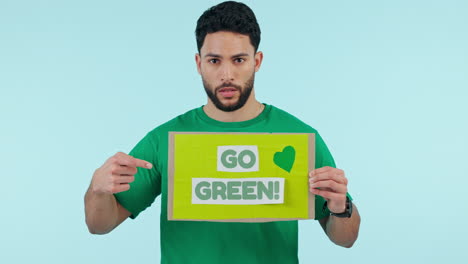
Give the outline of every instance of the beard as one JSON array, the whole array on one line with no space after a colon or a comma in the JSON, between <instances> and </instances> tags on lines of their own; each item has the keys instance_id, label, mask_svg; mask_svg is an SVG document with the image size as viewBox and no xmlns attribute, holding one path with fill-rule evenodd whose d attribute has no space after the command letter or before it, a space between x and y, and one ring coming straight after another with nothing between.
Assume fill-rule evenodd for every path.
<instances>
[{"instance_id":1,"label":"beard","mask_svg":"<svg viewBox=\"0 0 468 264\"><path fill-rule=\"evenodd\" d=\"M237 110L243 107L249 98L253 88L254 80L255 73L252 73L251 77L246 81L243 87L238 85L236 85L230 82L224 83L214 89L202 76L203 85L206 93L209 98L213 103L216 107L218 109L225 112L232 112ZM226 87L232 87L236 89L240 94L238 99L236 103L230 104L226 104L222 103L220 99L216 95L219 90Z\"/></svg>"}]
</instances>

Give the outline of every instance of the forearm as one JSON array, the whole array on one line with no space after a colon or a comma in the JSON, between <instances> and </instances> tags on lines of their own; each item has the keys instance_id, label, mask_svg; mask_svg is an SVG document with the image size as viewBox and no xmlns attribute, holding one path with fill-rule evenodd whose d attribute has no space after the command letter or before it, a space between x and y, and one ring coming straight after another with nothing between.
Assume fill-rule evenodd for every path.
<instances>
[{"instance_id":1,"label":"forearm","mask_svg":"<svg viewBox=\"0 0 468 264\"><path fill-rule=\"evenodd\" d=\"M115 198L113 194L103 193L97 193L93 192L91 186L85 194L85 207L86 223L91 234L104 234L108 233L117 226L118 216L118 205Z\"/></svg>"},{"instance_id":2,"label":"forearm","mask_svg":"<svg viewBox=\"0 0 468 264\"><path fill-rule=\"evenodd\" d=\"M330 216L325 219L321 224L330 240L336 244L345 247L350 248L354 243L357 239L360 225L360 216L357 209L353 203L353 212L350 218L339 218L334 216Z\"/></svg>"}]
</instances>

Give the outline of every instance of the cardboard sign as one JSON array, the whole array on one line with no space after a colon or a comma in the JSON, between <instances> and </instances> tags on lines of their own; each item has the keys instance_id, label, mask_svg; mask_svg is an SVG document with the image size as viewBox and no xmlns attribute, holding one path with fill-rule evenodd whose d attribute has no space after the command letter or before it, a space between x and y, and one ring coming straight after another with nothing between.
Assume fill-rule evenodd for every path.
<instances>
[{"instance_id":1,"label":"cardboard sign","mask_svg":"<svg viewBox=\"0 0 468 264\"><path fill-rule=\"evenodd\" d=\"M261 222L302 219L314 219L315 196L308 191L308 172L314 168L315 154L315 134L255 133L211 133L169 132L168 201L168 220L212 221L229 222Z\"/></svg>"}]
</instances>

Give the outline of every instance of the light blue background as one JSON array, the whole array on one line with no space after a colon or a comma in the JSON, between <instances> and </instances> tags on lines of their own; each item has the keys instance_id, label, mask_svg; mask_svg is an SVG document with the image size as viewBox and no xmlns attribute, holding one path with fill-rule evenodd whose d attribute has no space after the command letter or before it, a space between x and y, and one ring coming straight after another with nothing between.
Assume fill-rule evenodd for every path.
<instances>
[{"instance_id":1,"label":"light blue background","mask_svg":"<svg viewBox=\"0 0 468 264\"><path fill-rule=\"evenodd\" d=\"M263 32L260 47L265 56L262 68L256 76L257 97L260 101L273 104L288 111L319 130L333 153L339 167L345 170L350 181L349 187L362 216L360 237L352 249L341 248L329 242L315 221L300 222L300 263L399 263L462 263L468 256L467 140L468 128L468 1L437 1L247 1L256 14ZM149 130L181 113L205 103L206 99L194 62L196 47L194 36L195 23L203 11L219 1L38 1L0 0L0 157L1 169L0 208L0 263L128 263L132 261L159 263L159 199L135 221L128 220L111 233L104 236L89 235L84 220L83 197L95 169L117 151L129 151Z\"/></svg>"}]
</instances>

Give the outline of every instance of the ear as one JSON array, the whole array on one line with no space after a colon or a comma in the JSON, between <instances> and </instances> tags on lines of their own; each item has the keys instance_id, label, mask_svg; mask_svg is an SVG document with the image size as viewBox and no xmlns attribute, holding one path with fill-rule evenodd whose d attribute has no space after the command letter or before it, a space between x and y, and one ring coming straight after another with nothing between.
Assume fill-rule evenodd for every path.
<instances>
[{"instance_id":1,"label":"ear","mask_svg":"<svg viewBox=\"0 0 468 264\"><path fill-rule=\"evenodd\" d=\"M263 53L260 51L256 53L254 57L255 63L255 72L257 72L260 68L263 58Z\"/></svg>"},{"instance_id":2,"label":"ear","mask_svg":"<svg viewBox=\"0 0 468 264\"><path fill-rule=\"evenodd\" d=\"M195 55L195 59L197 67L197 70L200 75L201 75L201 58L199 53L196 53Z\"/></svg>"}]
</instances>

